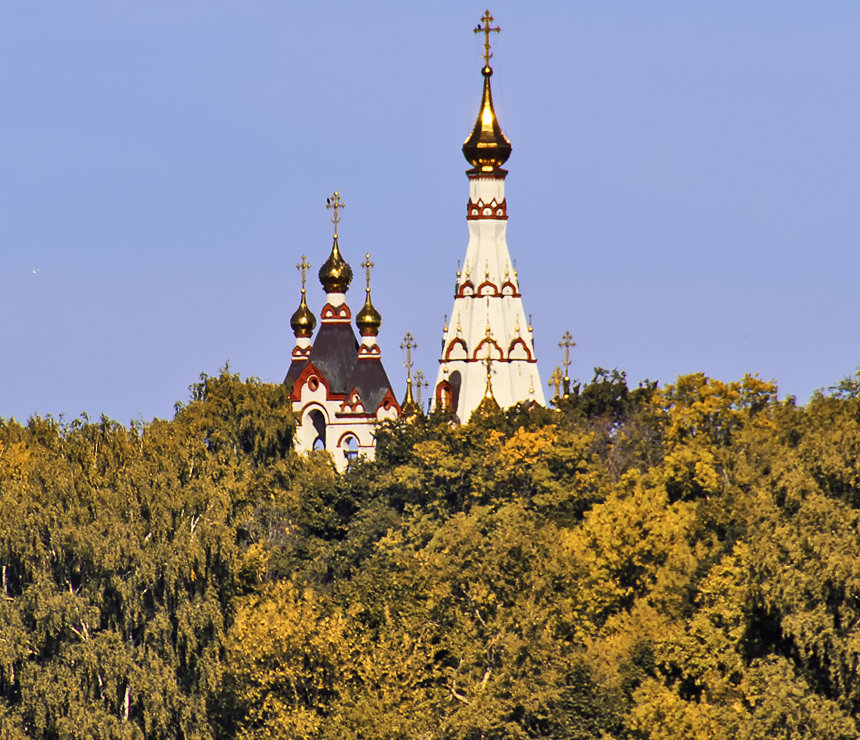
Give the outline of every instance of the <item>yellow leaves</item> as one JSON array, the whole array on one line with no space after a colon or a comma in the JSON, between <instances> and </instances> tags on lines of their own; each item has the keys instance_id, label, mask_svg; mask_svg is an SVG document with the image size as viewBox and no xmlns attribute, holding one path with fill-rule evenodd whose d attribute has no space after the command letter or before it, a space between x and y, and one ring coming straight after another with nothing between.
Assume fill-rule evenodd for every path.
<instances>
[{"instance_id":1,"label":"yellow leaves","mask_svg":"<svg viewBox=\"0 0 860 740\"><path fill-rule=\"evenodd\" d=\"M0 476L9 478L13 480L18 480L22 478L24 469L29 463L31 459L32 453L26 442L15 442L7 445L0 441Z\"/></svg>"},{"instance_id":2,"label":"yellow leaves","mask_svg":"<svg viewBox=\"0 0 860 740\"><path fill-rule=\"evenodd\" d=\"M600 627L609 616L622 609L629 609L636 598L649 594L665 607L681 598L677 593L688 579L695 562L686 540L693 521L694 510L684 501L669 505L664 489L647 487L639 481L630 493L614 494L588 512L581 526L566 532L564 542L576 569L581 575L583 608L596 626Z\"/></svg>"},{"instance_id":3,"label":"yellow leaves","mask_svg":"<svg viewBox=\"0 0 860 740\"><path fill-rule=\"evenodd\" d=\"M228 667L235 702L243 713L248 737L312 737L318 729L327 706L336 695L341 673L349 663L350 643L346 634L346 621L339 611L329 608L310 590L302 590L287 581L276 585L261 597L245 601L240 607L226 643Z\"/></svg>"},{"instance_id":4,"label":"yellow leaves","mask_svg":"<svg viewBox=\"0 0 860 740\"><path fill-rule=\"evenodd\" d=\"M629 717L629 724L638 737L654 740L719 740L733 738L732 727L734 723L728 724L724 708L701 702L690 702L683 699L672 689L653 679L649 679L634 692L634 706Z\"/></svg>"},{"instance_id":5,"label":"yellow leaves","mask_svg":"<svg viewBox=\"0 0 860 740\"><path fill-rule=\"evenodd\" d=\"M507 476L522 469L531 467L549 451L558 441L556 426L548 426L534 431L526 431L522 426L511 436L507 439L499 432L494 430L489 434L488 446L492 449L498 449L498 453L493 460L501 476Z\"/></svg>"},{"instance_id":6,"label":"yellow leaves","mask_svg":"<svg viewBox=\"0 0 860 740\"><path fill-rule=\"evenodd\" d=\"M669 419L665 434L668 442L675 443L692 439L704 440L712 444L724 444L730 442L731 434L745 422L755 417L756 423L773 429L773 422L769 415L759 416L776 398L777 389L776 384L760 380L757 376L746 375L741 381L729 383L707 378L702 372L679 377L676 383L656 392L655 398L663 407Z\"/></svg>"}]
</instances>

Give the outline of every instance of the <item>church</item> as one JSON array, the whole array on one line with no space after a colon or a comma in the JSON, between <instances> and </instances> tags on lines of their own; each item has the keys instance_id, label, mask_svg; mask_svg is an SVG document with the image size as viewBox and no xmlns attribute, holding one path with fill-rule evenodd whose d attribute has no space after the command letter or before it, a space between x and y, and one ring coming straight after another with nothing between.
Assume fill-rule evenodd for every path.
<instances>
[{"instance_id":1,"label":"church","mask_svg":"<svg viewBox=\"0 0 860 740\"><path fill-rule=\"evenodd\" d=\"M484 35L481 98L477 119L461 150L471 167L466 171L469 187L466 215L469 237L464 259L457 272L451 317L444 327L442 349L432 403L433 411L449 414L455 422L466 423L477 409L505 408L521 402L546 405L535 355L532 322L526 318L515 265L506 242L507 208L504 186L508 171L503 168L513 149L502 130L493 106L490 34L500 32L488 10L473 32ZM321 449L329 451L339 472L345 470L350 459L360 455L372 460L375 453L375 427L381 422L420 412L412 397L410 376L404 401L399 404L383 364L377 338L383 318L371 301L370 274L374 264L367 253L361 265L366 279L365 303L354 318L361 340L356 339L346 295L353 277L352 269L342 255L337 232L343 201L336 190L325 205L331 211L334 228L332 250L318 273L325 297L316 334L316 319L307 302L306 279L309 266L305 254L297 266L301 274L301 301L290 322L296 340L285 382L292 385L291 398L297 422L295 445L299 452Z\"/></svg>"}]
</instances>

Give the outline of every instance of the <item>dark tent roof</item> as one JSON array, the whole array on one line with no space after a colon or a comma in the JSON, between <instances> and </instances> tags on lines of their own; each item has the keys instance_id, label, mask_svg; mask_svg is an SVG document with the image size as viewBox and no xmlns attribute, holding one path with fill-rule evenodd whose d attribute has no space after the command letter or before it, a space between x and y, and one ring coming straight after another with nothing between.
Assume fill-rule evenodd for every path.
<instances>
[{"instance_id":1,"label":"dark tent roof","mask_svg":"<svg viewBox=\"0 0 860 740\"><path fill-rule=\"evenodd\" d=\"M309 360L317 367L324 377L332 394L345 394L353 387L347 382L352 374L357 358L358 343L351 324L347 323L322 323L313 344Z\"/></svg>"},{"instance_id":2,"label":"dark tent roof","mask_svg":"<svg viewBox=\"0 0 860 740\"><path fill-rule=\"evenodd\" d=\"M390 382L380 359L362 359L358 360L347 385L348 389L356 388L360 395L366 411L372 414L382 401L387 391L391 390Z\"/></svg>"},{"instance_id":3,"label":"dark tent roof","mask_svg":"<svg viewBox=\"0 0 860 740\"><path fill-rule=\"evenodd\" d=\"M307 359L303 359L292 361L284 380L284 384L290 381L295 381L301 373L307 363Z\"/></svg>"}]
</instances>

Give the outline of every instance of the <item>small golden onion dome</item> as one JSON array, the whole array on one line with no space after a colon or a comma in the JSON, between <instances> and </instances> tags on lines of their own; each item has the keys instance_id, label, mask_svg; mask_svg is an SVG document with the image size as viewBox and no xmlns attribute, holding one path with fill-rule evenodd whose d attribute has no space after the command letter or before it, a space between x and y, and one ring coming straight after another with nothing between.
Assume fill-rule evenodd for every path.
<instances>
[{"instance_id":1,"label":"small golden onion dome","mask_svg":"<svg viewBox=\"0 0 860 740\"><path fill-rule=\"evenodd\" d=\"M381 314L376 310L371 301L371 292L369 288L366 289L366 300L364 306L358 313L356 317L356 323L362 336L375 336L378 334L382 319Z\"/></svg>"},{"instance_id":2,"label":"small golden onion dome","mask_svg":"<svg viewBox=\"0 0 860 740\"><path fill-rule=\"evenodd\" d=\"M300 305L290 319L290 324L293 330L295 337L308 337L312 336L316 323L316 318L309 308L306 299L306 291L302 287Z\"/></svg>"},{"instance_id":3,"label":"small golden onion dome","mask_svg":"<svg viewBox=\"0 0 860 740\"><path fill-rule=\"evenodd\" d=\"M493 107L490 79L493 72L489 65L485 65L482 70L484 78L483 91L481 105L477 120L471 134L464 143L462 150L464 155L477 171L492 172L501 167L510 156L512 149L511 145L502 131Z\"/></svg>"},{"instance_id":4,"label":"small golden onion dome","mask_svg":"<svg viewBox=\"0 0 860 740\"><path fill-rule=\"evenodd\" d=\"M332 250L329 257L319 270L318 276L323 288L326 293L343 293L347 291L353 275L351 267L341 256L338 245L338 236L334 235Z\"/></svg>"}]
</instances>

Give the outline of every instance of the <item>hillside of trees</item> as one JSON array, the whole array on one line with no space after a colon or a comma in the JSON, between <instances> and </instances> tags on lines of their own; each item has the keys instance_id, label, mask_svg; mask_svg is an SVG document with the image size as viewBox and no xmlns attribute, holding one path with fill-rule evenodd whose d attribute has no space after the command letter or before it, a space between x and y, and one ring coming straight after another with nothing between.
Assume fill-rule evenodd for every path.
<instances>
[{"instance_id":1,"label":"hillside of trees","mask_svg":"<svg viewBox=\"0 0 860 740\"><path fill-rule=\"evenodd\" d=\"M376 738L484 740L507 738L706 738L843 740L860 736L860 374L814 396L805 407L777 398L776 387L753 376L729 384L690 374L663 388L647 382L630 389L622 372L601 370L550 409L514 407L456 426L442 416L421 417L380 429L376 462L356 461L339 477L324 452L298 457L292 450L293 421L287 390L225 372L196 383L172 420L124 426L108 420L33 418L25 424L0 419L0 738Z\"/></svg>"}]
</instances>

